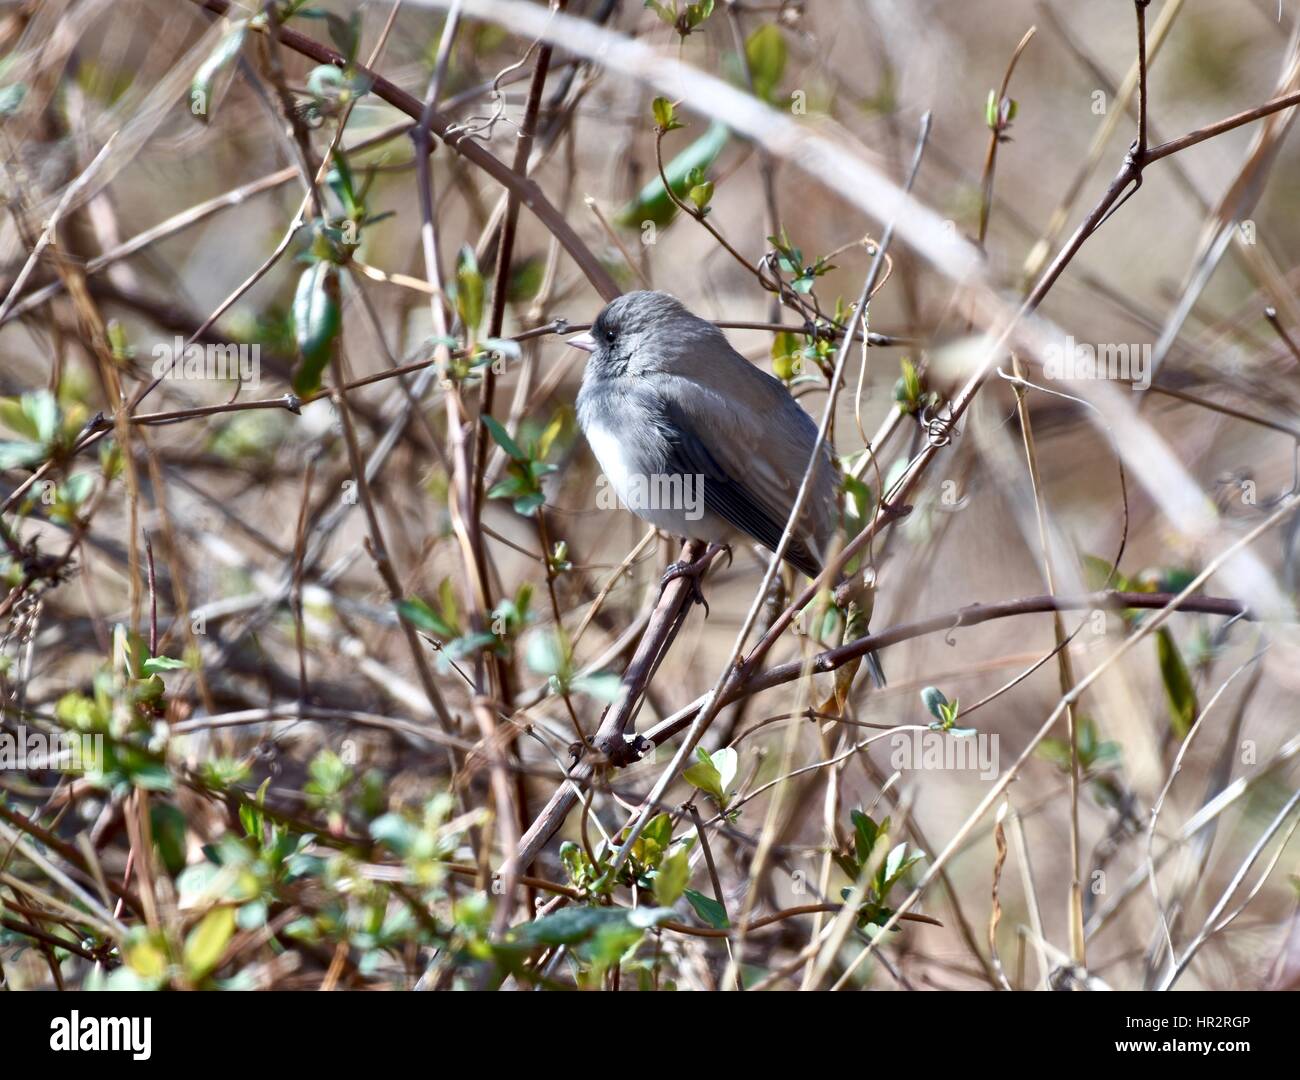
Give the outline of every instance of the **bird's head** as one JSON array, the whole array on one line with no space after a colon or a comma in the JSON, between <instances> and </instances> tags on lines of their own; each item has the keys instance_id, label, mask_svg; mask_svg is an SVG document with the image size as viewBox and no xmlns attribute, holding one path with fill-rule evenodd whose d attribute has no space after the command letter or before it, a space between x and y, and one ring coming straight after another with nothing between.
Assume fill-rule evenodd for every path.
<instances>
[{"instance_id":1,"label":"bird's head","mask_svg":"<svg viewBox=\"0 0 1300 1080\"><path fill-rule=\"evenodd\" d=\"M719 336L716 327L694 315L676 298L663 291L637 291L624 294L611 302L599 313L588 332L567 340L568 344L592 354L587 367L596 377L613 377L669 367L679 354L686 353L705 336Z\"/></svg>"}]
</instances>

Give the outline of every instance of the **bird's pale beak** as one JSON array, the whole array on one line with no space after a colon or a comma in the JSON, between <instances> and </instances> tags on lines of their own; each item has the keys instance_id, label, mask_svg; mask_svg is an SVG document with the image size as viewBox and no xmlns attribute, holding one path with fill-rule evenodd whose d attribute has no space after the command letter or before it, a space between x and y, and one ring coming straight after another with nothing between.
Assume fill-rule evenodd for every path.
<instances>
[{"instance_id":1,"label":"bird's pale beak","mask_svg":"<svg viewBox=\"0 0 1300 1080\"><path fill-rule=\"evenodd\" d=\"M568 345L588 353L594 352L597 348L597 344L592 334L588 332L567 339Z\"/></svg>"}]
</instances>

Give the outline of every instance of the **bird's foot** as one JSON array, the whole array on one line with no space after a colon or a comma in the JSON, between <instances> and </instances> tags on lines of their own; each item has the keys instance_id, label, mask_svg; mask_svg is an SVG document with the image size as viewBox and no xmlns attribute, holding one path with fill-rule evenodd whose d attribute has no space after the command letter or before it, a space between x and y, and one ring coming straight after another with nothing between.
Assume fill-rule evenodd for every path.
<instances>
[{"instance_id":1,"label":"bird's foot","mask_svg":"<svg viewBox=\"0 0 1300 1080\"><path fill-rule=\"evenodd\" d=\"M709 563L702 559L695 562L689 563L678 561L669 565L661 580L661 593L674 581L680 578L685 578L689 579L691 590L690 594L692 602L704 605L707 619L709 612L709 607L702 590L699 580Z\"/></svg>"},{"instance_id":2,"label":"bird's foot","mask_svg":"<svg viewBox=\"0 0 1300 1080\"><path fill-rule=\"evenodd\" d=\"M733 563L733 552L730 544L720 543L713 543L707 549L704 557L711 561L718 553L724 553L727 560L727 567L729 570Z\"/></svg>"},{"instance_id":3,"label":"bird's foot","mask_svg":"<svg viewBox=\"0 0 1300 1080\"><path fill-rule=\"evenodd\" d=\"M701 587L701 579L718 553L725 550L729 566L732 558L730 545L715 543L709 545L701 557L693 562L675 562L669 566L661 579L661 590L666 589L671 582L680 578L689 578L691 589L691 600L704 606L707 619L710 609Z\"/></svg>"}]
</instances>

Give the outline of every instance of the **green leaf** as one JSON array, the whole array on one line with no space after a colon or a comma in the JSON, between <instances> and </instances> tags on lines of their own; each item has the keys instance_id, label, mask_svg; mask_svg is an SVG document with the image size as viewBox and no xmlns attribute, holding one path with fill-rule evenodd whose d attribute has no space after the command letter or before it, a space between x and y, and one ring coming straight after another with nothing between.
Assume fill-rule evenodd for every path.
<instances>
[{"instance_id":1,"label":"green leaf","mask_svg":"<svg viewBox=\"0 0 1300 1080\"><path fill-rule=\"evenodd\" d=\"M1050 737L1041 739L1035 751L1036 755L1049 762L1065 772L1071 768L1071 756L1068 740Z\"/></svg>"},{"instance_id":2,"label":"green leaf","mask_svg":"<svg viewBox=\"0 0 1300 1080\"><path fill-rule=\"evenodd\" d=\"M48 389L24 394L21 398L21 408L34 430L36 440L47 447L53 443L58 433L60 425L60 409L54 396Z\"/></svg>"},{"instance_id":3,"label":"green leaf","mask_svg":"<svg viewBox=\"0 0 1300 1080\"><path fill-rule=\"evenodd\" d=\"M302 361L293 378L292 388L300 397L310 395L320 388L322 374L330 361L341 326L341 308L339 298L338 268L331 262L319 261L309 266L300 277L293 303L293 314L296 342Z\"/></svg>"},{"instance_id":4,"label":"green leaf","mask_svg":"<svg viewBox=\"0 0 1300 1080\"><path fill-rule=\"evenodd\" d=\"M603 927L610 925L621 925L641 929L655 925L671 917L672 912L664 908L640 908L636 909L589 907L570 907L556 912L519 927L516 931L518 939L527 944L552 946L577 944L590 938Z\"/></svg>"},{"instance_id":5,"label":"green leaf","mask_svg":"<svg viewBox=\"0 0 1300 1080\"><path fill-rule=\"evenodd\" d=\"M70 477L59 489L59 498L73 508L80 507L93 491L96 480L96 474L89 472L83 472Z\"/></svg>"},{"instance_id":6,"label":"green leaf","mask_svg":"<svg viewBox=\"0 0 1300 1080\"><path fill-rule=\"evenodd\" d=\"M538 437L536 447L536 453L538 457L543 458L547 457L556 440L564 429L572 414L566 408L559 408Z\"/></svg>"},{"instance_id":7,"label":"green leaf","mask_svg":"<svg viewBox=\"0 0 1300 1080\"><path fill-rule=\"evenodd\" d=\"M348 78L344 72L332 64L323 64L316 67L310 72L306 81L306 85L309 92L314 98L325 100L334 95L339 95L347 88Z\"/></svg>"},{"instance_id":8,"label":"green leaf","mask_svg":"<svg viewBox=\"0 0 1300 1080\"><path fill-rule=\"evenodd\" d=\"M167 957L165 943L161 939L161 935L153 933L142 927L137 927L132 929L123 949L123 959L126 965L135 975L156 985L165 977L167 968Z\"/></svg>"},{"instance_id":9,"label":"green leaf","mask_svg":"<svg viewBox=\"0 0 1300 1080\"><path fill-rule=\"evenodd\" d=\"M245 834L259 843L263 841L264 813L259 807L248 803L244 803L239 806L238 815Z\"/></svg>"},{"instance_id":10,"label":"green leaf","mask_svg":"<svg viewBox=\"0 0 1300 1080\"><path fill-rule=\"evenodd\" d=\"M567 650L565 644L556 633L536 629L528 638L525 654L527 663L532 671L545 675L563 675L568 667Z\"/></svg>"},{"instance_id":11,"label":"green leaf","mask_svg":"<svg viewBox=\"0 0 1300 1080\"><path fill-rule=\"evenodd\" d=\"M696 747L697 762L684 771L683 778L690 784L721 802L726 798L720 773L709 753L703 747Z\"/></svg>"},{"instance_id":12,"label":"green leaf","mask_svg":"<svg viewBox=\"0 0 1300 1080\"><path fill-rule=\"evenodd\" d=\"M331 12L326 14L328 31L332 40L350 65L355 61L360 39L360 11L353 11L348 19Z\"/></svg>"},{"instance_id":13,"label":"green leaf","mask_svg":"<svg viewBox=\"0 0 1300 1080\"><path fill-rule=\"evenodd\" d=\"M142 759L123 763L133 786L152 791L171 791L174 785L172 775L163 762Z\"/></svg>"},{"instance_id":14,"label":"green leaf","mask_svg":"<svg viewBox=\"0 0 1300 1080\"><path fill-rule=\"evenodd\" d=\"M771 351L773 374L782 381L788 382L801 373L803 348L797 335L788 331L780 331L774 335Z\"/></svg>"},{"instance_id":15,"label":"green leaf","mask_svg":"<svg viewBox=\"0 0 1300 1080\"><path fill-rule=\"evenodd\" d=\"M846 469L842 477L842 486L845 494L846 524L847 539L851 539L858 534L872 515L874 507L874 496L869 485L853 476Z\"/></svg>"},{"instance_id":16,"label":"green leaf","mask_svg":"<svg viewBox=\"0 0 1300 1080\"><path fill-rule=\"evenodd\" d=\"M144 675L156 675L166 671L184 669L189 666L182 660L163 656L161 657L151 657L144 660L141 666L141 670Z\"/></svg>"},{"instance_id":17,"label":"green leaf","mask_svg":"<svg viewBox=\"0 0 1300 1080\"><path fill-rule=\"evenodd\" d=\"M397 609L400 616L414 626L444 638L454 638L459 632L423 600L417 597L413 597L397 602Z\"/></svg>"},{"instance_id":18,"label":"green leaf","mask_svg":"<svg viewBox=\"0 0 1300 1080\"><path fill-rule=\"evenodd\" d=\"M509 467L506 476L488 491L488 498L511 498L516 512L524 516L531 516L545 501L545 495L538 482L539 477L554 470L552 466L530 461L522 462L514 461Z\"/></svg>"},{"instance_id":19,"label":"green leaf","mask_svg":"<svg viewBox=\"0 0 1300 1080\"><path fill-rule=\"evenodd\" d=\"M706 211L712 198L714 187L713 183L706 180L689 188L688 197L700 212Z\"/></svg>"},{"instance_id":20,"label":"green leaf","mask_svg":"<svg viewBox=\"0 0 1300 1080\"><path fill-rule=\"evenodd\" d=\"M1123 575L1117 572L1111 577L1112 565L1108 560L1094 555L1086 554L1081 558L1084 579L1089 589L1099 591L1105 588L1112 588L1118 591L1133 591L1131 587L1132 583Z\"/></svg>"},{"instance_id":21,"label":"green leaf","mask_svg":"<svg viewBox=\"0 0 1300 1080\"><path fill-rule=\"evenodd\" d=\"M622 691L622 677L615 673L596 673L589 675L579 676L572 681L572 688L577 691L599 700L611 703L618 700Z\"/></svg>"},{"instance_id":22,"label":"green leaf","mask_svg":"<svg viewBox=\"0 0 1300 1080\"><path fill-rule=\"evenodd\" d=\"M528 457L500 423L490 415L485 413L479 418L492 436L493 440L515 461L523 462L528 461Z\"/></svg>"},{"instance_id":23,"label":"green leaf","mask_svg":"<svg viewBox=\"0 0 1300 1080\"><path fill-rule=\"evenodd\" d=\"M240 906L237 910L236 923L241 930L249 931L260 929L267 921L269 910L267 903L261 900L255 900Z\"/></svg>"},{"instance_id":24,"label":"green leaf","mask_svg":"<svg viewBox=\"0 0 1300 1080\"><path fill-rule=\"evenodd\" d=\"M124 363L133 358L136 354L125 329L118 319L109 319L106 325L106 333L111 353L114 359Z\"/></svg>"},{"instance_id":25,"label":"green leaf","mask_svg":"<svg viewBox=\"0 0 1300 1080\"><path fill-rule=\"evenodd\" d=\"M454 628L459 628L461 624L460 612L457 600L455 587L450 577L444 577L440 582L438 588L438 597L439 611L445 624Z\"/></svg>"},{"instance_id":26,"label":"green leaf","mask_svg":"<svg viewBox=\"0 0 1300 1080\"><path fill-rule=\"evenodd\" d=\"M539 491L535 491L515 499L512 504L513 510L522 516L530 516L545 503L545 495Z\"/></svg>"},{"instance_id":27,"label":"green leaf","mask_svg":"<svg viewBox=\"0 0 1300 1080\"><path fill-rule=\"evenodd\" d=\"M21 105L26 95L27 89L23 83L16 83L0 88L0 119L6 119L14 114Z\"/></svg>"},{"instance_id":28,"label":"green leaf","mask_svg":"<svg viewBox=\"0 0 1300 1080\"><path fill-rule=\"evenodd\" d=\"M644 935L644 931L626 923L612 921L598 928L586 950L591 962L590 976L598 980L606 971L629 960Z\"/></svg>"},{"instance_id":29,"label":"green leaf","mask_svg":"<svg viewBox=\"0 0 1300 1080\"><path fill-rule=\"evenodd\" d=\"M654 11L661 20L670 26L675 24L676 19L675 11L671 9L659 0L645 0L645 7Z\"/></svg>"},{"instance_id":30,"label":"green leaf","mask_svg":"<svg viewBox=\"0 0 1300 1080\"><path fill-rule=\"evenodd\" d=\"M1159 572L1155 579L1154 587L1156 591L1174 593L1181 593L1197 577L1197 571L1189 568L1168 568Z\"/></svg>"},{"instance_id":31,"label":"green leaf","mask_svg":"<svg viewBox=\"0 0 1300 1080\"><path fill-rule=\"evenodd\" d=\"M213 85L218 74L236 58L241 49L247 29L247 21L236 22L222 38L214 50L200 66L192 81L190 98L192 114L202 123L207 123L211 113Z\"/></svg>"},{"instance_id":32,"label":"green leaf","mask_svg":"<svg viewBox=\"0 0 1300 1080\"><path fill-rule=\"evenodd\" d=\"M945 695L937 687L927 686L920 693L921 700L929 712L937 719L942 722L947 720L944 709L949 703Z\"/></svg>"},{"instance_id":33,"label":"green leaf","mask_svg":"<svg viewBox=\"0 0 1300 1080\"><path fill-rule=\"evenodd\" d=\"M910 856L907 852L907 844L903 842L895 846L889 853L877 876L875 884L876 900L883 901L893 887L911 867L926 857L925 853L914 849Z\"/></svg>"},{"instance_id":34,"label":"green leaf","mask_svg":"<svg viewBox=\"0 0 1300 1080\"><path fill-rule=\"evenodd\" d=\"M665 812L661 812L649 821L641 834L634 843L631 852L631 857L642 869L653 871L659 866L667 849L672 844L673 823L671 817Z\"/></svg>"},{"instance_id":35,"label":"green leaf","mask_svg":"<svg viewBox=\"0 0 1300 1080\"><path fill-rule=\"evenodd\" d=\"M186 848L187 820L183 812L175 806L162 802L153 802L150 806L150 820L153 839L166 870L174 877L186 868Z\"/></svg>"},{"instance_id":36,"label":"green leaf","mask_svg":"<svg viewBox=\"0 0 1300 1080\"><path fill-rule=\"evenodd\" d=\"M0 470L24 467L36 464L45 456L41 447L37 444L7 440L0 440Z\"/></svg>"},{"instance_id":37,"label":"green leaf","mask_svg":"<svg viewBox=\"0 0 1300 1080\"><path fill-rule=\"evenodd\" d=\"M885 881L889 881L899 873L905 859L907 846L906 842L901 842L892 849L886 858L883 868Z\"/></svg>"},{"instance_id":38,"label":"green leaf","mask_svg":"<svg viewBox=\"0 0 1300 1080\"><path fill-rule=\"evenodd\" d=\"M263 808L266 792L269 788L270 778L268 777L259 787L252 802L244 802L240 804L238 812L240 821L247 835L259 844L263 843L265 836L265 813Z\"/></svg>"},{"instance_id":39,"label":"green leaf","mask_svg":"<svg viewBox=\"0 0 1300 1080\"><path fill-rule=\"evenodd\" d=\"M642 831L639 841L649 845L654 845L658 852L665 851L670 845L672 841L673 827L672 817L666 812L661 812L653 817L646 825Z\"/></svg>"},{"instance_id":40,"label":"green leaf","mask_svg":"<svg viewBox=\"0 0 1300 1080\"><path fill-rule=\"evenodd\" d=\"M220 867L212 862L205 861L187 867L176 876L176 888L181 909L188 909L210 901L215 897L222 880Z\"/></svg>"},{"instance_id":41,"label":"green leaf","mask_svg":"<svg viewBox=\"0 0 1300 1080\"><path fill-rule=\"evenodd\" d=\"M714 899L694 890L685 889L683 893L699 918L712 928L719 929L727 929L730 925L724 907Z\"/></svg>"},{"instance_id":42,"label":"green leaf","mask_svg":"<svg viewBox=\"0 0 1300 1080\"><path fill-rule=\"evenodd\" d=\"M559 851L561 862L565 869L570 881L575 885L581 885L589 879L592 868L591 864L585 853L579 845L571 841L566 841L561 844Z\"/></svg>"},{"instance_id":43,"label":"green leaf","mask_svg":"<svg viewBox=\"0 0 1300 1080\"><path fill-rule=\"evenodd\" d=\"M714 0L699 0L695 3L688 4L685 11L688 30L693 29L703 23L712 14L714 7Z\"/></svg>"},{"instance_id":44,"label":"green leaf","mask_svg":"<svg viewBox=\"0 0 1300 1080\"><path fill-rule=\"evenodd\" d=\"M746 41L745 52L753 83L755 96L767 101L771 101L785 68L787 56L787 50L783 35L775 24L766 24L755 30Z\"/></svg>"},{"instance_id":45,"label":"green leaf","mask_svg":"<svg viewBox=\"0 0 1300 1080\"><path fill-rule=\"evenodd\" d=\"M308 766L309 781L304 787L304 791L313 796L326 797L337 794L345 789L352 777L352 769L334 750L322 749L312 759Z\"/></svg>"},{"instance_id":46,"label":"green leaf","mask_svg":"<svg viewBox=\"0 0 1300 1080\"><path fill-rule=\"evenodd\" d=\"M183 967L188 978L192 981L199 981L216 967L235 929L236 915L233 907L223 906L209 911L187 936L182 952Z\"/></svg>"},{"instance_id":47,"label":"green leaf","mask_svg":"<svg viewBox=\"0 0 1300 1080\"><path fill-rule=\"evenodd\" d=\"M682 896L691 875L688 850L684 847L663 860L660 864L653 880L653 892L656 903L665 906L670 906Z\"/></svg>"},{"instance_id":48,"label":"green leaf","mask_svg":"<svg viewBox=\"0 0 1300 1080\"><path fill-rule=\"evenodd\" d=\"M490 649L498 646L498 639L489 631L461 635L446 645L446 656L452 659L457 659L473 655L485 649Z\"/></svg>"},{"instance_id":49,"label":"green leaf","mask_svg":"<svg viewBox=\"0 0 1300 1080\"><path fill-rule=\"evenodd\" d=\"M0 398L0 423L14 433L21 436L26 440L39 441L39 437L36 425L28 414L22 398L12 397Z\"/></svg>"},{"instance_id":50,"label":"green leaf","mask_svg":"<svg viewBox=\"0 0 1300 1080\"><path fill-rule=\"evenodd\" d=\"M130 678L139 678L141 674L141 665L148 655L147 646L140 636L121 623L114 625L113 636L113 660L115 669L121 672Z\"/></svg>"},{"instance_id":51,"label":"green leaf","mask_svg":"<svg viewBox=\"0 0 1300 1080\"><path fill-rule=\"evenodd\" d=\"M525 303L537 296L545 279L546 260L536 256L529 256L513 263L507 288L507 300L512 303Z\"/></svg>"},{"instance_id":52,"label":"green leaf","mask_svg":"<svg viewBox=\"0 0 1300 1080\"><path fill-rule=\"evenodd\" d=\"M998 97L996 89L990 89L986 100L984 114L986 125L992 129L996 129L998 125L999 106L998 105Z\"/></svg>"},{"instance_id":53,"label":"green leaf","mask_svg":"<svg viewBox=\"0 0 1300 1080\"><path fill-rule=\"evenodd\" d=\"M484 308L484 283L473 249L467 245L461 249L457 262L454 297L458 313L465 328L472 334L476 333L482 321Z\"/></svg>"},{"instance_id":54,"label":"green leaf","mask_svg":"<svg viewBox=\"0 0 1300 1080\"><path fill-rule=\"evenodd\" d=\"M1089 764L1091 769L1095 771L1102 771L1118 765L1122 758L1122 750L1119 743L1109 740L1099 742Z\"/></svg>"},{"instance_id":55,"label":"green leaf","mask_svg":"<svg viewBox=\"0 0 1300 1080\"><path fill-rule=\"evenodd\" d=\"M384 844L400 857L406 857L419 835L419 831L415 825L399 814L390 812L382 815L370 823L370 834L375 841Z\"/></svg>"},{"instance_id":56,"label":"green leaf","mask_svg":"<svg viewBox=\"0 0 1300 1080\"><path fill-rule=\"evenodd\" d=\"M680 198L685 198L687 193L687 178L694 169L707 170L718 157L730 137L730 131L722 123L713 123L708 130L665 166L664 172L673 191ZM661 226L671 221L677 208L669 197L661 179L657 175L650 180L636 197L622 208L616 216L617 223L624 227L641 228L643 223L648 221Z\"/></svg>"},{"instance_id":57,"label":"green leaf","mask_svg":"<svg viewBox=\"0 0 1300 1080\"><path fill-rule=\"evenodd\" d=\"M855 845L855 854L860 865L867 862L878 838L888 830L888 819L880 826L875 821L860 810L852 810L851 816L855 829L854 841Z\"/></svg>"},{"instance_id":58,"label":"green leaf","mask_svg":"<svg viewBox=\"0 0 1300 1080\"><path fill-rule=\"evenodd\" d=\"M960 708L958 699L954 699L950 702L944 702L939 706L941 723L944 729L950 731L956 731L953 726L958 718ZM961 729L965 732L974 729Z\"/></svg>"},{"instance_id":59,"label":"green leaf","mask_svg":"<svg viewBox=\"0 0 1300 1080\"><path fill-rule=\"evenodd\" d=\"M919 406L922 392L919 373L916 367L909 358L903 357L900 362L901 375L895 387L894 394L895 401L901 406L905 412L915 412Z\"/></svg>"},{"instance_id":60,"label":"green leaf","mask_svg":"<svg viewBox=\"0 0 1300 1080\"><path fill-rule=\"evenodd\" d=\"M668 99L663 97L656 97L652 103L652 111L657 127L665 132L682 127L681 123L677 121L674 104Z\"/></svg>"},{"instance_id":61,"label":"green leaf","mask_svg":"<svg viewBox=\"0 0 1300 1080\"><path fill-rule=\"evenodd\" d=\"M1189 673L1178 648L1169 630L1162 627L1157 631L1157 649L1160 669L1172 728L1176 736L1181 739L1187 735L1198 713L1197 697Z\"/></svg>"},{"instance_id":62,"label":"green leaf","mask_svg":"<svg viewBox=\"0 0 1300 1080\"><path fill-rule=\"evenodd\" d=\"M738 769L739 759L738 752L732 747L727 746L716 750L711 757L712 762L719 774L723 791L729 794L732 790Z\"/></svg>"},{"instance_id":63,"label":"green leaf","mask_svg":"<svg viewBox=\"0 0 1300 1080\"><path fill-rule=\"evenodd\" d=\"M332 159L332 165L326 176L325 181L342 205L346 214L351 218L359 208L351 169L346 159L341 152L336 151Z\"/></svg>"}]
</instances>

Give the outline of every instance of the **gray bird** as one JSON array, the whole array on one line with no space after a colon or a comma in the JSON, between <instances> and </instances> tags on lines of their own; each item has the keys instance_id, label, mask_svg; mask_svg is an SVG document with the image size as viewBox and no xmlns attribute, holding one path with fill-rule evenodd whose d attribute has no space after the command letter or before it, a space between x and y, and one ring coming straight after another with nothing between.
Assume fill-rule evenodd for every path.
<instances>
[{"instance_id":1,"label":"gray bird","mask_svg":"<svg viewBox=\"0 0 1300 1080\"><path fill-rule=\"evenodd\" d=\"M781 383L740 356L715 325L692 314L679 300L662 291L638 291L623 295L603 308L588 332L567 342L591 354L577 401L578 420L605 476L622 502L646 521L673 535L718 543L740 531L774 552L788 521L817 439L817 426ZM837 528L836 469L828 447L822 445L804 506L783 557L808 577L817 577ZM879 670L873 655L869 662L874 674Z\"/></svg>"},{"instance_id":2,"label":"gray bird","mask_svg":"<svg viewBox=\"0 0 1300 1080\"><path fill-rule=\"evenodd\" d=\"M604 474L623 503L651 524L676 536L719 542L739 531L775 551L788 519L817 437L817 427L780 382L740 357L717 326L694 315L668 293L643 291L625 294L602 309L589 332L568 342L591 354L577 401L578 419ZM809 577L816 577L837 523L834 464L824 445L797 528L786 548L785 559Z\"/></svg>"}]
</instances>

